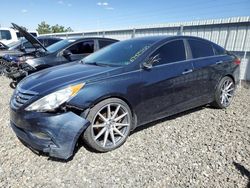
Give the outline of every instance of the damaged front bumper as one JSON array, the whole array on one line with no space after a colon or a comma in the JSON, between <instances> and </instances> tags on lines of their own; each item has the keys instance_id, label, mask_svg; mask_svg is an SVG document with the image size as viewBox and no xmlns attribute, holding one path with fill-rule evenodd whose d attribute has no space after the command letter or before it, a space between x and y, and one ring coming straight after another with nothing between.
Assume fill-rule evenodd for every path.
<instances>
[{"instance_id":1,"label":"damaged front bumper","mask_svg":"<svg viewBox=\"0 0 250 188\"><path fill-rule=\"evenodd\" d=\"M67 160L73 155L75 147L79 137L90 124L87 120L79 116L72 112L67 112L59 114L44 113L32 112L18 112L12 109L10 111L10 120L11 126L17 137L32 149L37 151L41 151L48 154L51 157Z\"/></svg>"}]
</instances>

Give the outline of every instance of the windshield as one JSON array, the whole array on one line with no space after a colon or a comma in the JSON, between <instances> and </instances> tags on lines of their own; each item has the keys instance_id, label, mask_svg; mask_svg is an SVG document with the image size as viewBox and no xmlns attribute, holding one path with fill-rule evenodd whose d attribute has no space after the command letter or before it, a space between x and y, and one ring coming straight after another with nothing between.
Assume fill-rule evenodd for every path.
<instances>
[{"instance_id":1,"label":"windshield","mask_svg":"<svg viewBox=\"0 0 250 188\"><path fill-rule=\"evenodd\" d=\"M9 44L8 45L9 48L12 48L17 46L21 44L21 41L16 41L14 42L13 42Z\"/></svg>"},{"instance_id":2,"label":"windshield","mask_svg":"<svg viewBox=\"0 0 250 188\"><path fill-rule=\"evenodd\" d=\"M9 48L9 50L14 50L20 47L21 44L29 43L31 45L26 39L22 38L19 40L20 41L10 43L8 46Z\"/></svg>"},{"instance_id":3,"label":"windshield","mask_svg":"<svg viewBox=\"0 0 250 188\"><path fill-rule=\"evenodd\" d=\"M74 42L76 40L64 39L66 40L62 40L58 42L57 42L52 45L48 47L47 48L48 51L52 53L62 49L69 44Z\"/></svg>"},{"instance_id":4,"label":"windshield","mask_svg":"<svg viewBox=\"0 0 250 188\"><path fill-rule=\"evenodd\" d=\"M132 63L148 49L155 41L156 40L139 39L136 40L129 40L116 43L102 49L95 53L84 58L83 61L86 64L111 65L109 66L123 66Z\"/></svg>"}]
</instances>

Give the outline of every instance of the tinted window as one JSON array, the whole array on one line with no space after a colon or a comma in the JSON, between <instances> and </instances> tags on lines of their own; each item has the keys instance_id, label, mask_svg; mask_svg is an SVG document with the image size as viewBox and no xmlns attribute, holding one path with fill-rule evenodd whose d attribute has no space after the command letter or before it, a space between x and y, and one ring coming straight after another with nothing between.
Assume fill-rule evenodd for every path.
<instances>
[{"instance_id":1,"label":"tinted window","mask_svg":"<svg viewBox=\"0 0 250 188\"><path fill-rule=\"evenodd\" d=\"M209 44L209 43L197 40L188 40L189 42L190 47L192 52L193 58L198 58L212 56L214 55L214 51L213 50L212 45Z\"/></svg>"},{"instance_id":2,"label":"tinted window","mask_svg":"<svg viewBox=\"0 0 250 188\"><path fill-rule=\"evenodd\" d=\"M0 39L4 39L9 40L11 39L11 35L10 31L6 30L1 30L0 33Z\"/></svg>"},{"instance_id":3,"label":"tinted window","mask_svg":"<svg viewBox=\"0 0 250 188\"><path fill-rule=\"evenodd\" d=\"M80 54L93 53L94 51L94 41L90 40L92 41L86 41L77 43L72 46L68 49L72 54Z\"/></svg>"},{"instance_id":4,"label":"tinted window","mask_svg":"<svg viewBox=\"0 0 250 188\"><path fill-rule=\"evenodd\" d=\"M47 42L47 44L45 45L49 46L61 40L59 39L48 39Z\"/></svg>"},{"instance_id":5,"label":"tinted window","mask_svg":"<svg viewBox=\"0 0 250 188\"><path fill-rule=\"evenodd\" d=\"M32 36L37 37L37 33L33 32L29 32Z\"/></svg>"},{"instance_id":6,"label":"tinted window","mask_svg":"<svg viewBox=\"0 0 250 188\"><path fill-rule=\"evenodd\" d=\"M226 54L226 50L223 48L217 45L213 45L215 55L222 55Z\"/></svg>"},{"instance_id":7,"label":"tinted window","mask_svg":"<svg viewBox=\"0 0 250 188\"><path fill-rule=\"evenodd\" d=\"M99 40L99 47L100 49L109 45L113 43L114 43L114 41L106 40Z\"/></svg>"},{"instance_id":8,"label":"tinted window","mask_svg":"<svg viewBox=\"0 0 250 188\"><path fill-rule=\"evenodd\" d=\"M34 48L32 44L31 43L27 41L28 42L24 42L23 45L25 48Z\"/></svg>"},{"instance_id":9,"label":"tinted window","mask_svg":"<svg viewBox=\"0 0 250 188\"><path fill-rule=\"evenodd\" d=\"M85 58L84 58L83 62L88 64L95 63L104 65L115 66L124 66L135 62L152 44L156 42L156 40L152 39L153 40L147 39L134 39L132 40L128 40L120 42L115 43L104 48L92 54Z\"/></svg>"},{"instance_id":10,"label":"tinted window","mask_svg":"<svg viewBox=\"0 0 250 188\"><path fill-rule=\"evenodd\" d=\"M76 41L75 40L69 39L64 39L66 40L62 40L56 43L55 43L47 48L48 51L53 53L54 52L58 51L63 49L72 43Z\"/></svg>"},{"instance_id":11,"label":"tinted window","mask_svg":"<svg viewBox=\"0 0 250 188\"><path fill-rule=\"evenodd\" d=\"M17 38L21 38L21 34L18 32L16 32Z\"/></svg>"},{"instance_id":12,"label":"tinted window","mask_svg":"<svg viewBox=\"0 0 250 188\"><path fill-rule=\"evenodd\" d=\"M186 60L186 56L184 43L183 40L176 40L178 41L173 41L168 43L161 47L157 50L154 52L152 56L155 56L159 54L160 61L156 64L164 64L168 63L181 61Z\"/></svg>"}]
</instances>

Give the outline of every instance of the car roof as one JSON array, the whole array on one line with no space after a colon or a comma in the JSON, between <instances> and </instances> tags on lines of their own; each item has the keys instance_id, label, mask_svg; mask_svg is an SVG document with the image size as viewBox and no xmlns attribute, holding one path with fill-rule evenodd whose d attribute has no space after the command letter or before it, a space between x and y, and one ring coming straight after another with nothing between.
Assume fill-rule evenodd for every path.
<instances>
[{"instance_id":1,"label":"car roof","mask_svg":"<svg viewBox=\"0 0 250 188\"><path fill-rule=\"evenodd\" d=\"M150 40L155 43L159 43L166 42L170 40L177 39L193 39L200 40L210 43L214 43L206 39L194 36L177 35L170 35L172 36L164 35L160 35L158 36L149 36L134 38L128 40L139 40L137 41L144 40Z\"/></svg>"},{"instance_id":2,"label":"car roof","mask_svg":"<svg viewBox=\"0 0 250 188\"><path fill-rule=\"evenodd\" d=\"M100 37L70 37L65 39L68 40L66 39L71 40L87 40L85 39L89 40L102 39L103 39L115 41L119 41L120 40L110 38Z\"/></svg>"},{"instance_id":3,"label":"car roof","mask_svg":"<svg viewBox=\"0 0 250 188\"><path fill-rule=\"evenodd\" d=\"M44 36L39 36L35 38L40 39L54 39L60 41L58 40L63 40L63 39L58 37Z\"/></svg>"}]
</instances>

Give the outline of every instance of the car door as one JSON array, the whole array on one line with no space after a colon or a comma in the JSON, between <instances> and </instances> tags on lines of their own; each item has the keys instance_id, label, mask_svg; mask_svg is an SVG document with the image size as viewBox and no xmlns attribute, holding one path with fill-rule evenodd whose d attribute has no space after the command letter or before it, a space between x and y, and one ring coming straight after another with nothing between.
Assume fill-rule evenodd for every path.
<instances>
[{"instance_id":1,"label":"car door","mask_svg":"<svg viewBox=\"0 0 250 188\"><path fill-rule=\"evenodd\" d=\"M69 61L76 61L81 59L85 57L94 52L95 46L95 41L93 40L88 40L84 41L81 41L74 44L68 48L65 50L67 50L71 53L69 58Z\"/></svg>"},{"instance_id":2,"label":"car door","mask_svg":"<svg viewBox=\"0 0 250 188\"><path fill-rule=\"evenodd\" d=\"M190 108L194 105L192 102L194 90L193 89L195 81L193 74L193 68L192 61L187 59L187 53L185 45L184 40L175 40L167 43L162 46L153 53L151 57L159 56L159 62L153 65L153 67L149 69L144 68L141 72L141 78L143 83L141 92L143 101L141 105L142 113L140 120L144 123L164 117L168 115L171 115L184 110Z\"/></svg>"},{"instance_id":3,"label":"car door","mask_svg":"<svg viewBox=\"0 0 250 188\"><path fill-rule=\"evenodd\" d=\"M221 65L218 64L223 64L224 60L220 56L216 55L213 47L212 43L211 43L207 41L196 39L188 39L188 41L192 54L194 69L194 75L196 78L196 95L193 97L200 97L204 102L202 103L210 102L213 98L215 86L215 80L218 80L217 67Z\"/></svg>"}]
</instances>

